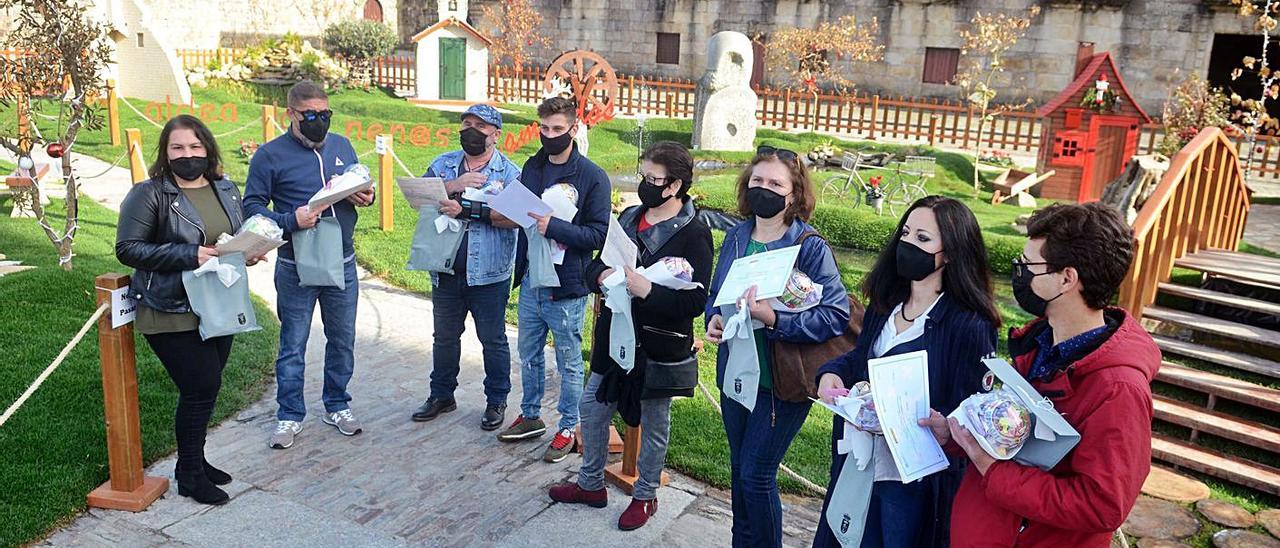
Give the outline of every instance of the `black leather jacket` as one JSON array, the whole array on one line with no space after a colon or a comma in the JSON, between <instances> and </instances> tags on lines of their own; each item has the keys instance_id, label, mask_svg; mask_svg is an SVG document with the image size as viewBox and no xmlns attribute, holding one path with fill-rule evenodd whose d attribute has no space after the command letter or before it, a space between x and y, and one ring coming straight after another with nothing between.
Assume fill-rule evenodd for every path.
<instances>
[{"instance_id":1,"label":"black leather jacket","mask_svg":"<svg viewBox=\"0 0 1280 548\"><path fill-rule=\"evenodd\" d=\"M130 295L148 307L162 312L183 313L191 311L182 282L181 272L196 269L198 248L206 239L203 222L193 205L171 179L151 179L131 187L121 206L117 228L116 255L120 262L135 269L131 282ZM218 198L229 219L233 231L238 230L244 220L239 189L229 180L225 178L212 183Z\"/></svg>"}]
</instances>

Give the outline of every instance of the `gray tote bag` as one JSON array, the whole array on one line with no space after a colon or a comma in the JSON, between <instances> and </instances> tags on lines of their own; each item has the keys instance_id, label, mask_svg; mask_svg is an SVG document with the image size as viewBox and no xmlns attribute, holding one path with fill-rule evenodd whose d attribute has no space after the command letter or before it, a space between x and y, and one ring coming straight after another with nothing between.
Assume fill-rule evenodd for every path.
<instances>
[{"instance_id":1,"label":"gray tote bag","mask_svg":"<svg viewBox=\"0 0 1280 548\"><path fill-rule=\"evenodd\" d=\"M216 270L197 274L192 271L183 271L182 282L193 312L198 318L198 330L203 340L218 337L260 330L250 297L245 261L242 253L231 253L217 257L221 268L234 270L240 276L229 286L225 285Z\"/></svg>"},{"instance_id":2,"label":"gray tote bag","mask_svg":"<svg viewBox=\"0 0 1280 548\"><path fill-rule=\"evenodd\" d=\"M335 212L334 216L321 216L314 227L293 232L292 243L297 271L301 286L316 287L335 287L345 290L345 276L342 229Z\"/></svg>"},{"instance_id":3,"label":"gray tote bag","mask_svg":"<svg viewBox=\"0 0 1280 548\"><path fill-rule=\"evenodd\" d=\"M419 209L419 217L411 246L410 255L406 269L448 274L453 275L456 255L467 229L464 223L456 222L448 223L442 232L435 221L440 215L438 205L426 204Z\"/></svg>"}]
</instances>

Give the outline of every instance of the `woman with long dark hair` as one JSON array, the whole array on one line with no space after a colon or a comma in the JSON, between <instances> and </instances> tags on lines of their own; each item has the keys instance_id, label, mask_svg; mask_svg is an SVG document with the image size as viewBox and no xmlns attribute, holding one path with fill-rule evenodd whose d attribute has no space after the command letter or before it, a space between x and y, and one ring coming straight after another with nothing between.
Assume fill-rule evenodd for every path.
<instances>
[{"instance_id":1,"label":"woman with long dark hair","mask_svg":"<svg viewBox=\"0 0 1280 548\"><path fill-rule=\"evenodd\" d=\"M975 216L961 201L931 195L916 201L898 222L896 236L883 248L861 289L870 304L864 316L861 333L854 350L820 368L818 376L819 394L830 402L832 392L869 379L867 363L870 359L927 350L930 407L946 416L971 394L981 391L986 370L980 359L994 352L1000 319L994 303L986 249ZM950 506L967 462L955 457L948 468L914 482L903 484L883 436L873 438L872 463L874 476L861 543L863 547L947 546ZM831 480L814 546L839 547L825 514L847 457L836 452L836 441L844 432L843 419L838 416L833 421ZM935 428L935 435L947 439Z\"/></svg>"},{"instance_id":2,"label":"woman with long dark hair","mask_svg":"<svg viewBox=\"0 0 1280 548\"><path fill-rule=\"evenodd\" d=\"M809 173L793 151L761 146L751 164L739 175L738 186L738 210L746 219L726 232L707 302L707 340L719 345L717 356L717 385L724 387L731 351L730 344L723 344L727 316L715 303L731 264L744 256L800 245L791 280L802 274L811 294L821 296L803 310L777 310L770 299L756 299L754 286L733 298L749 311L758 367L758 387L742 389L737 395L755 403L751 408L722 390L720 405L730 451L732 508L732 547L781 547L782 511L776 478L781 460L807 417L812 402L805 395L785 400L780 394L806 393L809 387L794 387L796 379L805 384L810 374L781 368L796 366L793 360L777 360L777 344L817 345L842 335L849 326L850 304L830 247L807 222L817 202Z\"/></svg>"},{"instance_id":3,"label":"woman with long dark hair","mask_svg":"<svg viewBox=\"0 0 1280 548\"><path fill-rule=\"evenodd\" d=\"M168 121L160 133L157 156L150 170L150 179L132 187L122 203L117 230L116 255L120 263L134 268L130 294L138 300L135 327L145 338L180 391L175 416L175 434L179 451L175 473L179 494L206 504L224 504L230 497L216 485L228 484L232 477L208 463L204 455L205 435L221 384L221 375L232 348L232 335L202 339L182 281L182 272L196 269L218 254L214 246L221 233L236 233L243 221L239 189L223 176L220 154L214 136L197 117L180 115Z\"/></svg>"}]
</instances>

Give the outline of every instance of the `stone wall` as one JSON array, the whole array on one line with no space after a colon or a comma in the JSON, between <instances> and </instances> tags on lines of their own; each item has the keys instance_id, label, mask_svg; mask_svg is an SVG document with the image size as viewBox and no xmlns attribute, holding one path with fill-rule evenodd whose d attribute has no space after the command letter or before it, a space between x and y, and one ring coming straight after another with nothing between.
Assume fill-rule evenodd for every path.
<instances>
[{"instance_id":1,"label":"stone wall","mask_svg":"<svg viewBox=\"0 0 1280 548\"><path fill-rule=\"evenodd\" d=\"M962 43L959 34L975 11L1003 10L1015 14L1043 0L992 0L980 2L952 0L651 0L635 2L615 0L532 0L545 17L544 27L552 38L553 50L536 56L545 63L561 51L582 48L598 51L620 71L695 79L704 72L707 41L719 30L736 30L751 36L794 26L811 26L849 14L880 19L881 37L886 46L885 60L872 66L847 67L861 90L897 95L957 98L955 86L921 83L925 47L957 47ZM1229 9L1206 9L1202 0L1131 0L1122 8L1080 8L1082 3L1045 6L1028 35L1009 58L1009 70L1000 87L1003 99L1031 98L1042 102L1058 92L1071 80L1077 41L1093 41L1097 51L1112 51L1129 88L1145 109L1157 114L1178 71L1205 75L1214 33L1250 33L1250 25ZM435 20L435 0L400 0L401 37L406 38ZM680 33L680 64L670 65L656 63L657 32ZM469 20L484 32L491 29L482 17L482 6L498 7L501 0L472 0Z\"/></svg>"},{"instance_id":2,"label":"stone wall","mask_svg":"<svg viewBox=\"0 0 1280 548\"><path fill-rule=\"evenodd\" d=\"M322 47L319 38L328 25L345 20L362 18L366 0L183 0L179 3L166 0L137 0L148 7L157 32L164 34L166 39L180 49L210 49L220 47L241 47L255 42L264 37L275 37L291 32L312 40L313 46ZM383 21L393 29L398 29L399 0L379 0L383 10Z\"/></svg>"}]
</instances>

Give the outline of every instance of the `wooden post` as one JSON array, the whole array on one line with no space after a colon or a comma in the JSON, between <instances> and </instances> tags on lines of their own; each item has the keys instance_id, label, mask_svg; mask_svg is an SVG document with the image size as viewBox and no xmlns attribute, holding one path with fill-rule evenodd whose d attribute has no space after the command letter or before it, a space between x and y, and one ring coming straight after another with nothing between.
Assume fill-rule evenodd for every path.
<instances>
[{"instance_id":1,"label":"wooden post","mask_svg":"<svg viewBox=\"0 0 1280 548\"><path fill-rule=\"evenodd\" d=\"M964 129L964 134L962 148L968 151L970 138L970 131L973 119L974 111L973 104L970 102L967 106L966 117Z\"/></svg>"},{"instance_id":2,"label":"wooden post","mask_svg":"<svg viewBox=\"0 0 1280 548\"><path fill-rule=\"evenodd\" d=\"M114 79L107 79L107 99L108 119L110 142L112 146L120 146L122 143L120 133L120 127L118 103L118 98L116 88L116 84Z\"/></svg>"},{"instance_id":3,"label":"wooden post","mask_svg":"<svg viewBox=\"0 0 1280 548\"><path fill-rule=\"evenodd\" d=\"M30 127L31 121L28 115L28 100L24 95L18 94L16 104L19 148L23 150L28 150L31 145L30 136Z\"/></svg>"},{"instance_id":4,"label":"wooden post","mask_svg":"<svg viewBox=\"0 0 1280 548\"><path fill-rule=\"evenodd\" d=\"M378 137L385 142L385 149L379 156L379 169L377 185L377 198L379 202L380 225L381 231L388 232L394 230L393 185L394 170L392 152L392 138L390 134L383 134Z\"/></svg>"},{"instance_id":5,"label":"wooden post","mask_svg":"<svg viewBox=\"0 0 1280 548\"><path fill-rule=\"evenodd\" d=\"M639 478L637 463L641 445L642 428L638 427L627 426L623 443L622 458L620 462L607 466L605 470L605 475L607 479L629 495L633 493L635 484ZM669 481L669 475L663 470L660 480L660 485L666 485Z\"/></svg>"},{"instance_id":6,"label":"wooden post","mask_svg":"<svg viewBox=\"0 0 1280 548\"><path fill-rule=\"evenodd\" d=\"M781 119L781 130L785 131L788 129L789 121L789 117L791 113L791 88L785 88L784 97L784 103Z\"/></svg>"},{"instance_id":7,"label":"wooden post","mask_svg":"<svg viewBox=\"0 0 1280 548\"><path fill-rule=\"evenodd\" d=\"M936 116L931 114L929 118L928 141L929 146L935 146L936 140L936 133L938 124L938 120Z\"/></svg>"},{"instance_id":8,"label":"wooden post","mask_svg":"<svg viewBox=\"0 0 1280 548\"><path fill-rule=\"evenodd\" d=\"M276 106L267 104L269 105L263 105L261 114L262 120L262 142L263 144L275 138L277 134L274 126L276 114Z\"/></svg>"},{"instance_id":9,"label":"wooden post","mask_svg":"<svg viewBox=\"0 0 1280 548\"><path fill-rule=\"evenodd\" d=\"M673 100L674 98L670 91L668 91L665 96L666 102L666 114L667 118L674 118L673 105Z\"/></svg>"},{"instance_id":10,"label":"wooden post","mask_svg":"<svg viewBox=\"0 0 1280 548\"><path fill-rule=\"evenodd\" d=\"M125 130L132 179L135 184L148 179L148 172L143 155L140 130L136 128L130 128Z\"/></svg>"},{"instance_id":11,"label":"wooden post","mask_svg":"<svg viewBox=\"0 0 1280 548\"><path fill-rule=\"evenodd\" d=\"M880 122L880 95L875 95L871 97L871 128L867 132L867 139L872 141L876 140L876 128Z\"/></svg>"},{"instance_id":12,"label":"wooden post","mask_svg":"<svg viewBox=\"0 0 1280 548\"><path fill-rule=\"evenodd\" d=\"M630 74L627 78L628 84L627 102L628 106L628 114L634 115L636 112L635 87L635 76Z\"/></svg>"},{"instance_id":13,"label":"wooden post","mask_svg":"<svg viewBox=\"0 0 1280 548\"><path fill-rule=\"evenodd\" d=\"M132 324L127 324L117 329L112 329L112 312L100 316L98 327L110 476L109 481L90 492L87 498L88 505L92 507L140 512L168 490L169 481L165 478L144 476L142 465L141 437L138 404L138 385L136 372L134 338ZM128 287L131 279L126 274L103 274L95 279L97 303L110 305L112 290Z\"/></svg>"}]
</instances>

